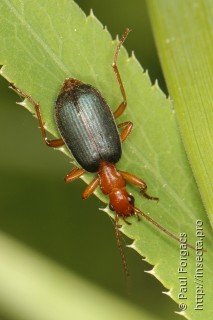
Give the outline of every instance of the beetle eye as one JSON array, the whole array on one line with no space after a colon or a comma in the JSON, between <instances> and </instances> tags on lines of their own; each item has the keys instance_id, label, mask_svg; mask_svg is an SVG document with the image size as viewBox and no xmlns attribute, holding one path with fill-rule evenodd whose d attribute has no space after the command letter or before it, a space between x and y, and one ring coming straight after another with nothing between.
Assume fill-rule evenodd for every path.
<instances>
[{"instance_id":1,"label":"beetle eye","mask_svg":"<svg viewBox=\"0 0 213 320\"><path fill-rule=\"evenodd\" d=\"M132 205L134 205L135 200L133 196L132 195L128 195L128 202Z\"/></svg>"},{"instance_id":2,"label":"beetle eye","mask_svg":"<svg viewBox=\"0 0 213 320\"><path fill-rule=\"evenodd\" d=\"M109 207L111 211L115 211L114 207L110 204L109 203Z\"/></svg>"}]
</instances>

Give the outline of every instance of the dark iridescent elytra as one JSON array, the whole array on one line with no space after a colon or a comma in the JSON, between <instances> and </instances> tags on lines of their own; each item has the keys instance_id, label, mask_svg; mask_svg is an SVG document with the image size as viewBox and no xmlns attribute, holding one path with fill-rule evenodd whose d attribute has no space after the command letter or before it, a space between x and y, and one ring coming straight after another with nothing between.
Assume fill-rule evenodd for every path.
<instances>
[{"instance_id":1,"label":"dark iridescent elytra","mask_svg":"<svg viewBox=\"0 0 213 320\"><path fill-rule=\"evenodd\" d=\"M119 135L113 115L108 105L98 90L91 86L78 82L78 84L64 90L62 89L55 104L55 117L57 126L64 141L71 153L82 168L89 172L97 172L101 161L104 161L114 163L118 162L121 156L121 144Z\"/></svg>"}]
</instances>

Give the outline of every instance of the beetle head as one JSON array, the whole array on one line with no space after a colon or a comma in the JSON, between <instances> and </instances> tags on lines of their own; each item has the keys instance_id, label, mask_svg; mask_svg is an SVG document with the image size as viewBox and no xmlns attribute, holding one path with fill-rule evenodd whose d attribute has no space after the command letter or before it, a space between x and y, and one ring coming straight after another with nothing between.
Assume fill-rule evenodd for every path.
<instances>
[{"instance_id":1,"label":"beetle head","mask_svg":"<svg viewBox=\"0 0 213 320\"><path fill-rule=\"evenodd\" d=\"M131 216L134 214L134 197L127 192L125 188L120 188L122 189L116 189L109 195L110 201L110 209L114 211L120 216L126 217Z\"/></svg>"}]
</instances>

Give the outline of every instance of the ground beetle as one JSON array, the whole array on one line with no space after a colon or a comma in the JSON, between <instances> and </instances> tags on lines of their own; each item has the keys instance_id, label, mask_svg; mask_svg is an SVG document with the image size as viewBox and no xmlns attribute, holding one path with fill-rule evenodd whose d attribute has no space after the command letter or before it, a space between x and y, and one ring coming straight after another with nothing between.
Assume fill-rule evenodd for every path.
<instances>
[{"instance_id":1,"label":"ground beetle","mask_svg":"<svg viewBox=\"0 0 213 320\"><path fill-rule=\"evenodd\" d=\"M130 30L127 28L116 49L112 66L122 94L123 100L117 109L113 114L105 100L97 89L76 79L72 78L66 79L60 91L56 101L54 114L56 123L62 139L48 140L42 120L39 104L34 101L31 96L27 95L13 84L11 84L11 88L19 94L30 101L35 107L43 138L46 144L51 147L59 147L65 144L81 167L82 168L74 168L65 178L65 182L71 182L81 177L86 171L91 172L97 172L98 176L88 185L82 195L83 200L88 198L95 190L99 185L102 192L109 197L109 208L116 212L115 221L116 239L126 274L128 274L127 264L123 253L119 235L119 219L121 216L127 224L131 224L125 219L135 214L140 221L139 213L140 214L168 235L178 241L178 238L156 222L143 212L134 206L134 198L126 190L126 180L139 188L142 195L147 199L158 200L158 198L150 196L146 193L147 186L145 182L139 178L129 173L117 169L115 165L121 157L122 152L121 148L121 144L128 136L132 130L133 124L129 121L116 125L115 121L125 110L127 103L126 96L124 88L117 65L117 60L120 49ZM117 129L122 127L124 127L120 134ZM194 249L191 245L188 246Z\"/></svg>"}]
</instances>

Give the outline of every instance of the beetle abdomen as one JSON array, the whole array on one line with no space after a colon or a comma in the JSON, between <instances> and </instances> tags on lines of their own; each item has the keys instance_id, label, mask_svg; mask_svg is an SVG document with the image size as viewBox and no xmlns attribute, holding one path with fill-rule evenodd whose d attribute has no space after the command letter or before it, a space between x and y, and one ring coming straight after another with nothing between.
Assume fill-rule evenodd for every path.
<instances>
[{"instance_id":1,"label":"beetle abdomen","mask_svg":"<svg viewBox=\"0 0 213 320\"><path fill-rule=\"evenodd\" d=\"M102 160L108 162L117 163L121 156L121 144L116 124L110 109L106 102L98 91L90 85L80 84L66 91L62 91L56 102L55 111L55 117L58 128L64 141L76 160L86 171L93 172L97 171Z\"/></svg>"}]
</instances>

